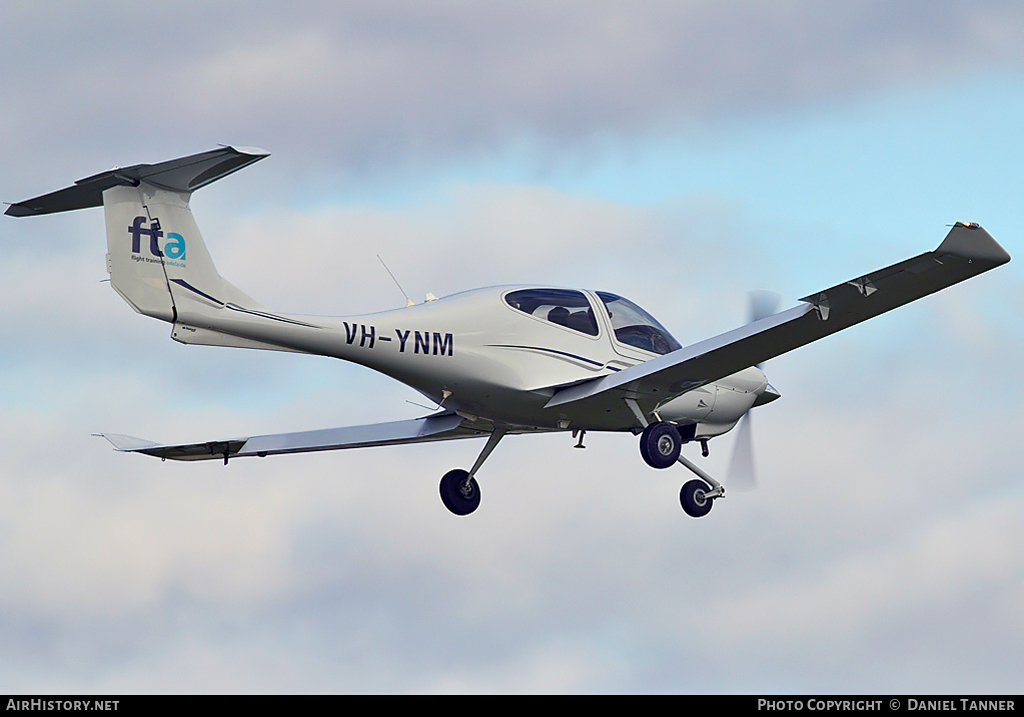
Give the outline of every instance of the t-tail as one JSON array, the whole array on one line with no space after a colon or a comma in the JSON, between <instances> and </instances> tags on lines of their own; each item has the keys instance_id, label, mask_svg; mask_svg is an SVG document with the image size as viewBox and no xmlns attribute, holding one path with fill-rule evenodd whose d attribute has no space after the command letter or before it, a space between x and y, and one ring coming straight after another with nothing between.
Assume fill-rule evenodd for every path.
<instances>
[{"instance_id":1,"label":"t-tail","mask_svg":"<svg viewBox=\"0 0 1024 717\"><path fill-rule=\"evenodd\" d=\"M224 326L223 312L260 315L264 308L218 274L188 206L192 192L268 156L264 149L224 147L164 162L117 168L77 181L74 186L11 205L5 213L12 216L33 216L98 206L104 206L108 248L106 263L112 286L137 312L175 324L172 337L184 343L275 349L281 347L216 330Z\"/></svg>"}]
</instances>

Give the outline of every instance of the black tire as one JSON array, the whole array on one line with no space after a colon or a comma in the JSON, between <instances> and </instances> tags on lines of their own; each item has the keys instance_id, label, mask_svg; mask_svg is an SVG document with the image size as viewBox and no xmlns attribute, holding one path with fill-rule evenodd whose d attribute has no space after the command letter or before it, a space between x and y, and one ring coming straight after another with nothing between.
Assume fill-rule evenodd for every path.
<instances>
[{"instance_id":1,"label":"black tire","mask_svg":"<svg viewBox=\"0 0 1024 717\"><path fill-rule=\"evenodd\" d=\"M683 484L680 493L680 502L683 509L690 517L697 518L707 515L713 507L714 499L705 498L705 494L711 491L711 487L702 480L695 479Z\"/></svg>"},{"instance_id":2,"label":"black tire","mask_svg":"<svg viewBox=\"0 0 1024 717\"><path fill-rule=\"evenodd\" d=\"M455 515L468 515L477 509L481 500L480 489L474 477L466 481L469 472L461 469L454 469L443 476L440 482L440 497L446 508Z\"/></svg>"},{"instance_id":3,"label":"black tire","mask_svg":"<svg viewBox=\"0 0 1024 717\"><path fill-rule=\"evenodd\" d=\"M674 426L666 422L656 422L648 425L643 432L640 439L640 452L646 463L652 467L659 469L667 468L673 465L679 457L682 441L678 431Z\"/></svg>"}]
</instances>

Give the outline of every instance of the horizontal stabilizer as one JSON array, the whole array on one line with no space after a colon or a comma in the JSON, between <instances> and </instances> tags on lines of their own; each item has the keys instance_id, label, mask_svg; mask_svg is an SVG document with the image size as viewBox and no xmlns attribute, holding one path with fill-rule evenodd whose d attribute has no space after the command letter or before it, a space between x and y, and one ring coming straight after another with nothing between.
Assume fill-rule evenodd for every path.
<instances>
[{"instance_id":1,"label":"horizontal stabilizer","mask_svg":"<svg viewBox=\"0 0 1024 717\"><path fill-rule=\"evenodd\" d=\"M159 188L184 193L190 193L268 156L268 152L255 148L236 148L227 146L218 149L154 164L140 164L122 168L117 168L76 181L74 186L10 205L6 211L7 215L16 217L41 215L99 206L103 205L103 191L116 186L137 186L144 182Z\"/></svg>"}]
</instances>

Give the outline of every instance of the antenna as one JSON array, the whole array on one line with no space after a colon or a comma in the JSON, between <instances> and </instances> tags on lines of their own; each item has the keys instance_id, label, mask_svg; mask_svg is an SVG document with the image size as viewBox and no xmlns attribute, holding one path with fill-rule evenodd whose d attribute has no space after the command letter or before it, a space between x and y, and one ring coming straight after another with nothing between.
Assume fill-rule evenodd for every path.
<instances>
[{"instance_id":1,"label":"antenna","mask_svg":"<svg viewBox=\"0 0 1024 717\"><path fill-rule=\"evenodd\" d=\"M409 307L416 305L409 297L393 274L379 254L376 256L385 269L407 301L406 306Z\"/></svg>"}]
</instances>

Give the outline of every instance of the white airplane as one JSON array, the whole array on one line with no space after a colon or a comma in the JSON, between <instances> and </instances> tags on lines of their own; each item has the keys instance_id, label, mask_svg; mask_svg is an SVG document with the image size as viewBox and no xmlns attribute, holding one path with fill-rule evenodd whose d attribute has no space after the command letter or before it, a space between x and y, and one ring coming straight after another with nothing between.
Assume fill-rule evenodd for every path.
<instances>
[{"instance_id":1,"label":"white airplane","mask_svg":"<svg viewBox=\"0 0 1024 717\"><path fill-rule=\"evenodd\" d=\"M936 250L806 296L797 306L779 313L764 311L746 326L683 348L656 319L628 299L606 292L522 285L483 288L380 313L347 317L295 316L270 311L218 275L188 206L192 192L269 155L260 149L226 147L166 162L117 168L77 181L74 186L11 205L5 214L25 217L103 205L108 239L107 267L113 288L139 313L172 323L172 338L182 343L287 351L329 356L361 364L401 381L436 402L439 410L425 417L388 423L167 445L118 434L101 434L119 451L179 460L223 459L421 442L485 436L486 442L470 470L454 469L440 479L441 500L452 513L466 516L478 507L481 493L475 476L501 439L508 434L571 431L579 447L588 431L629 431L640 435L640 453L648 465L663 469L680 462L698 477L683 484L679 499L687 515L703 517L725 493L724 486L679 453L682 444L697 440L707 456L707 440L731 430L749 410L779 398L759 367L764 361L1008 262L1009 254L978 224L957 222Z\"/></svg>"}]
</instances>

